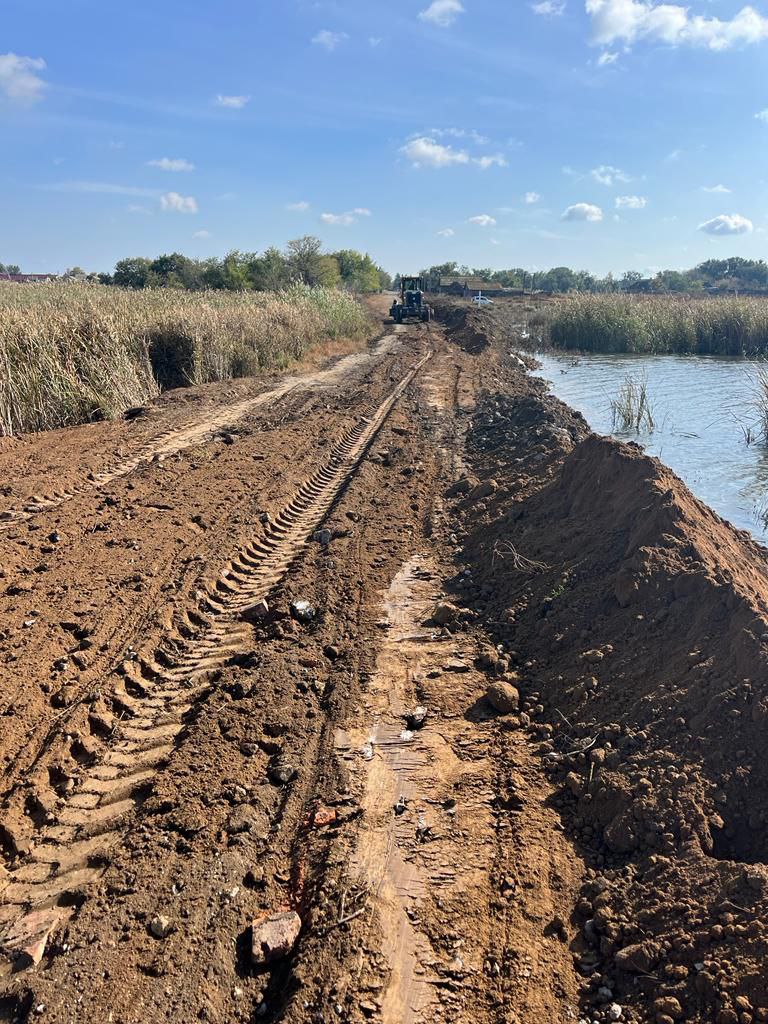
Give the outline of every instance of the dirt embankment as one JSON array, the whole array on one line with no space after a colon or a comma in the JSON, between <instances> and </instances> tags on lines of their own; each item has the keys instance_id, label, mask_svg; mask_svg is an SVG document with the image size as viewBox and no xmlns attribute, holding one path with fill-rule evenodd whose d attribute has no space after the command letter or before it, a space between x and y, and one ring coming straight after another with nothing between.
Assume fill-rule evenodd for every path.
<instances>
[{"instance_id":1,"label":"dirt embankment","mask_svg":"<svg viewBox=\"0 0 768 1024\"><path fill-rule=\"evenodd\" d=\"M589 435L581 418L542 391L541 384L522 375L503 393L487 393L469 431L468 454L476 479L492 481L482 502L466 499L455 509L464 526L462 561L472 572L453 581L463 602L482 609L485 625L511 661L515 685L541 702L531 738L558 791L553 801L590 869L575 913L581 936L573 947L575 964L584 977L585 1012L591 1020L748 1022L768 1019L768 979L764 967L768 944L768 768L764 754L768 729L768 553L697 500L671 472L636 447Z\"/></svg>"}]
</instances>

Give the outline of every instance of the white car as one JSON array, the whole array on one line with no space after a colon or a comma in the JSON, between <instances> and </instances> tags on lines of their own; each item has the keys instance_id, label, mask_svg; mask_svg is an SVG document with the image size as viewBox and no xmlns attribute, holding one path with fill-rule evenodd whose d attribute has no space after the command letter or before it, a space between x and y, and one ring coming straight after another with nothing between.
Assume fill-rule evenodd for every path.
<instances>
[{"instance_id":1,"label":"white car","mask_svg":"<svg viewBox=\"0 0 768 1024\"><path fill-rule=\"evenodd\" d=\"M493 300L481 294L477 294L479 295L474 296L471 301L479 306L483 306L493 304Z\"/></svg>"}]
</instances>

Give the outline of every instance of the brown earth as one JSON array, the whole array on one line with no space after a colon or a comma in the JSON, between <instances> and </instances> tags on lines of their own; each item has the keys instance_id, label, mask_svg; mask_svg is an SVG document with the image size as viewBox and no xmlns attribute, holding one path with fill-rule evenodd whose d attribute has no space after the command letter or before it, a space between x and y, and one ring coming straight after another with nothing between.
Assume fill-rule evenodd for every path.
<instances>
[{"instance_id":1,"label":"brown earth","mask_svg":"<svg viewBox=\"0 0 768 1024\"><path fill-rule=\"evenodd\" d=\"M597 438L510 355L508 331L498 315L450 304L437 310L446 325L387 327L366 353L328 353L328 361L278 378L173 392L132 420L4 441L0 457L6 513L0 528L0 1021L102 1022L462 1022L467 1024L710 1021L739 1024L768 1019L766 952L768 771L762 752L768 719L766 551L703 507L669 471L634 447Z\"/></svg>"}]
</instances>

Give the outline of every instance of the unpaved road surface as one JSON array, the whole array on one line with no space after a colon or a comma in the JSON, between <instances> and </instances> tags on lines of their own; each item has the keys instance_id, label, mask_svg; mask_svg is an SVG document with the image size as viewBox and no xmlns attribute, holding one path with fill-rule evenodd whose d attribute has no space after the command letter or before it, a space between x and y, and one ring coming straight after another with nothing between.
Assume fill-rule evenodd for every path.
<instances>
[{"instance_id":1,"label":"unpaved road surface","mask_svg":"<svg viewBox=\"0 0 768 1024\"><path fill-rule=\"evenodd\" d=\"M3 442L0 456L0 1022L348 1022L505 1024L708 1021L742 1024L768 1019L766 735L768 700L766 552L702 507L668 471L633 448L598 439L509 354L510 326L454 307L436 325L383 326L374 345L280 377L173 393L131 420Z\"/></svg>"}]
</instances>

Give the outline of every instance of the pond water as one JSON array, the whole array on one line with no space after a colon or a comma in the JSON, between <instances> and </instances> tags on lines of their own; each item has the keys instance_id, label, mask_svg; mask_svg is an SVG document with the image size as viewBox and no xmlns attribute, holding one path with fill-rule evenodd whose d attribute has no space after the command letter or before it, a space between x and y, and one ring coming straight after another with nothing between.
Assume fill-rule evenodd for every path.
<instances>
[{"instance_id":1,"label":"pond water","mask_svg":"<svg viewBox=\"0 0 768 1024\"><path fill-rule=\"evenodd\" d=\"M588 355L537 353L541 368L535 374L550 381L554 395L582 413L596 432L638 442L650 454L659 458L684 480L694 493L735 526L749 530L762 543L768 543L768 445L760 440L759 416L756 404L757 366L745 360L686 356ZM628 377L646 381L655 429L626 432L615 430L611 405ZM751 429L754 440L748 443L744 434Z\"/></svg>"}]
</instances>

